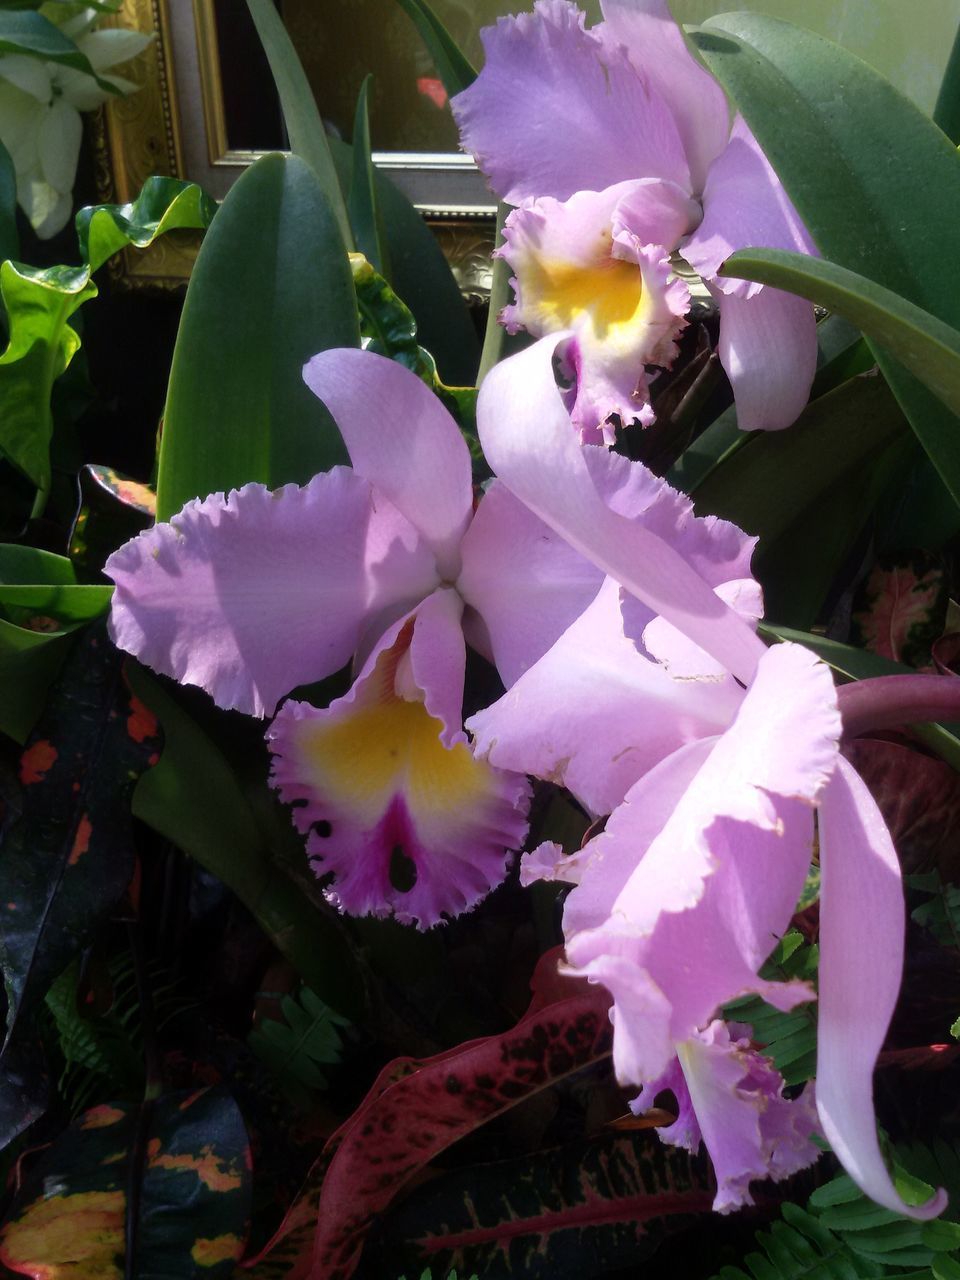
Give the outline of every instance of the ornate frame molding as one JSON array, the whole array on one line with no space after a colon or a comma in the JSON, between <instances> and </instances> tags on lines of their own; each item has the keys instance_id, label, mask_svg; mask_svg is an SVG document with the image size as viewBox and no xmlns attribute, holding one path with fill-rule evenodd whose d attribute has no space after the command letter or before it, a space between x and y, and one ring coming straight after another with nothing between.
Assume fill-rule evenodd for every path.
<instances>
[{"instance_id":1,"label":"ornate frame molding","mask_svg":"<svg viewBox=\"0 0 960 1280\"><path fill-rule=\"evenodd\" d=\"M123 203L133 199L150 173L195 180L214 196L221 199L240 172L257 158L258 152L231 150L228 146L212 0L124 0L116 16L104 16L103 25L123 25L155 33L154 43L139 57L130 75L143 86L136 94L108 103L95 117L93 139L98 195L103 202ZM496 210L471 159L461 155L377 153L374 158L421 211L434 231L462 289L471 302L484 302L489 293ZM113 260L112 273L118 284L130 289L177 290L184 286L197 253L198 237L182 231L161 238L145 251L126 251Z\"/></svg>"}]
</instances>

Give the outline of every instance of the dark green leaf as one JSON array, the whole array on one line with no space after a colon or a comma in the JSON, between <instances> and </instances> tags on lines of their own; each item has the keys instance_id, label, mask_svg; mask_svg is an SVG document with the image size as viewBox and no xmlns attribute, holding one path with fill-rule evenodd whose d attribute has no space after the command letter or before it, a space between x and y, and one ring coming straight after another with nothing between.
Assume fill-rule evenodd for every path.
<instances>
[{"instance_id":1,"label":"dark green leaf","mask_svg":"<svg viewBox=\"0 0 960 1280\"><path fill-rule=\"evenodd\" d=\"M362 1020L365 1010L363 979L334 912L320 911L274 862L276 854L240 781L220 749L157 679L132 662L129 671L130 686L159 719L164 735L164 749L159 765L141 778L133 797L133 813L218 877L237 895L281 952L289 959L305 982L333 1008L354 1020Z\"/></svg>"},{"instance_id":2,"label":"dark green leaf","mask_svg":"<svg viewBox=\"0 0 960 1280\"><path fill-rule=\"evenodd\" d=\"M955 144L960 143L960 27L958 27L933 113L933 120Z\"/></svg>"},{"instance_id":3,"label":"dark green leaf","mask_svg":"<svg viewBox=\"0 0 960 1280\"><path fill-rule=\"evenodd\" d=\"M7 149L0 143L0 261L20 258L19 235L16 222L17 197L16 192L16 176L14 166Z\"/></svg>"},{"instance_id":4,"label":"dark green leaf","mask_svg":"<svg viewBox=\"0 0 960 1280\"><path fill-rule=\"evenodd\" d=\"M105 612L112 596L112 588L108 586L77 584L73 565L69 559L27 546L0 544L0 614L13 624L44 634L64 633L91 621Z\"/></svg>"},{"instance_id":5,"label":"dark green leaf","mask_svg":"<svg viewBox=\"0 0 960 1280\"><path fill-rule=\"evenodd\" d=\"M252 1179L249 1147L242 1117L232 1098L216 1088L168 1095L151 1104L107 1103L85 1113L34 1162L0 1233L0 1262L17 1274L70 1274L80 1280L124 1280L124 1276L197 1280L228 1280L242 1254L247 1236ZM136 1257L126 1258L127 1227Z\"/></svg>"},{"instance_id":6,"label":"dark green leaf","mask_svg":"<svg viewBox=\"0 0 960 1280\"><path fill-rule=\"evenodd\" d=\"M328 347L360 345L351 270L331 211L313 171L298 157L270 154L253 164L232 188L203 243L189 285L174 354L161 443L157 491L158 517L166 520L192 498L258 481L273 487L290 482L303 484L320 471L348 460L341 438L325 409L302 381L302 367L309 357Z\"/></svg>"},{"instance_id":7,"label":"dark green leaf","mask_svg":"<svg viewBox=\"0 0 960 1280\"><path fill-rule=\"evenodd\" d=\"M383 277L390 278L389 262L379 208L371 148L369 118L369 89L373 77L367 74L362 84L355 113L353 135L353 170L348 202L350 218L357 248Z\"/></svg>"},{"instance_id":8,"label":"dark green leaf","mask_svg":"<svg viewBox=\"0 0 960 1280\"><path fill-rule=\"evenodd\" d=\"M99 78L88 60L79 50L74 42L64 35L60 28L37 12L12 12L0 10L0 54L15 54L53 62L87 74L94 78L101 89L112 95L118 93L117 88L107 79Z\"/></svg>"},{"instance_id":9,"label":"dark green leaf","mask_svg":"<svg viewBox=\"0 0 960 1280\"><path fill-rule=\"evenodd\" d=\"M156 719L126 688L121 673L121 656L107 640L102 626L92 627L71 653L21 758L22 812L5 833L0 860L0 947L8 1002L7 1029L8 1041L21 1016L41 999L52 980L88 940L100 919L116 905L128 887L134 864L130 799L137 778L156 761L159 741Z\"/></svg>"},{"instance_id":10,"label":"dark green leaf","mask_svg":"<svg viewBox=\"0 0 960 1280\"><path fill-rule=\"evenodd\" d=\"M789 24L759 15L732 14L709 20L692 38L708 65L734 99L760 143L824 257L874 281L956 328L960 328L960 296L941 264L960 257L960 227L953 213L960 202L960 159L942 131L868 65L827 40ZM956 418L884 348L877 348L877 358L900 403L955 497L960 496L960 478L952 461L952 443L960 429Z\"/></svg>"},{"instance_id":11,"label":"dark green leaf","mask_svg":"<svg viewBox=\"0 0 960 1280\"><path fill-rule=\"evenodd\" d=\"M97 205L84 207L76 214L76 224L81 254L94 272L115 253L130 244L140 248L148 247L157 236L174 229L207 229L217 209L217 203L196 184L168 177L155 176L147 179L135 201L122 205Z\"/></svg>"},{"instance_id":12,"label":"dark green leaf","mask_svg":"<svg viewBox=\"0 0 960 1280\"><path fill-rule=\"evenodd\" d=\"M18 626L0 618L0 730L19 743L25 742L44 705L46 694L68 651L70 640L60 631L52 635Z\"/></svg>"},{"instance_id":13,"label":"dark green leaf","mask_svg":"<svg viewBox=\"0 0 960 1280\"><path fill-rule=\"evenodd\" d=\"M698 513L724 516L761 539L753 567L765 590L768 614L788 624L810 625L885 484L912 443L901 410L881 378L867 375L852 380L808 405L792 429L782 432L759 432L732 446L693 491Z\"/></svg>"},{"instance_id":14,"label":"dark green leaf","mask_svg":"<svg viewBox=\"0 0 960 1280\"><path fill-rule=\"evenodd\" d=\"M313 93L290 37L272 0L246 0L268 60L278 94L291 149L312 168L331 211L342 240L341 251L353 249L351 228L326 133Z\"/></svg>"},{"instance_id":15,"label":"dark green leaf","mask_svg":"<svg viewBox=\"0 0 960 1280\"><path fill-rule=\"evenodd\" d=\"M428 1261L441 1275L449 1268L491 1276L521 1275L526 1280L578 1280L623 1268L638 1272L663 1241L667 1217L709 1211L713 1196L697 1178L689 1154L666 1146L650 1133L641 1135L612 1134L602 1139L447 1173L413 1192L387 1220L365 1255L391 1260L401 1256L409 1271Z\"/></svg>"},{"instance_id":16,"label":"dark green leaf","mask_svg":"<svg viewBox=\"0 0 960 1280\"><path fill-rule=\"evenodd\" d=\"M476 79L477 73L436 14L427 0L396 0L399 5L415 24L428 50L449 97L453 96L465 89Z\"/></svg>"},{"instance_id":17,"label":"dark green leaf","mask_svg":"<svg viewBox=\"0 0 960 1280\"><path fill-rule=\"evenodd\" d=\"M339 1062L342 1050L342 1041L338 1028L349 1025L348 1020L337 1014L308 987L303 987L297 997L285 996L280 1003L283 1020L264 1018L247 1037L249 1046L271 1071L282 1093L296 1101L310 1103L314 1092L326 1088L326 1075L322 1068Z\"/></svg>"}]
</instances>

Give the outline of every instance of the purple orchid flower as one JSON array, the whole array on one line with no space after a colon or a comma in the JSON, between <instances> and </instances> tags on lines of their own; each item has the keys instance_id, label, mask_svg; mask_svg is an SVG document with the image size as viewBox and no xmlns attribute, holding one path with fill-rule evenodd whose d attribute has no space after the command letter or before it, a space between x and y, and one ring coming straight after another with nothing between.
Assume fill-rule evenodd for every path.
<instances>
[{"instance_id":1,"label":"purple orchid flower","mask_svg":"<svg viewBox=\"0 0 960 1280\"><path fill-rule=\"evenodd\" d=\"M780 429L792 423L807 401L816 363L815 317L810 303L768 287L718 276L722 263L734 250L752 245L815 253L814 246L747 125L739 116L732 123L723 90L692 55L664 0L602 0L603 22L587 31L582 13L568 0L537 0L533 13L503 18L483 33L487 64L473 85L451 101L463 141L502 199L519 206L507 220L501 254L513 269L516 300L501 316L508 329L524 328L536 336L570 331L566 360L577 380L572 416L585 441L613 440L609 416L652 422L646 366L670 367L690 300L687 285L672 273L671 256L678 250L709 287L720 308L719 356L733 387L741 429Z\"/></svg>"},{"instance_id":2,"label":"purple orchid flower","mask_svg":"<svg viewBox=\"0 0 960 1280\"><path fill-rule=\"evenodd\" d=\"M604 832L568 859L552 844L534 851L521 866L521 879L552 878L578 885L564 906L566 953L574 972L603 983L614 996L614 1063L621 1082L644 1086L659 1079L729 1001L753 991L784 1010L814 995L804 984L767 983L758 972L791 919L808 871L818 816L821 867L820 962L817 1109L823 1131L850 1175L877 1203L913 1217L932 1217L944 1208L942 1193L920 1208L905 1205L891 1182L877 1140L871 1079L898 993L902 968L904 907L898 859L881 815L863 782L838 751L842 727L831 673L812 653L795 644L766 649L750 625L760 612L759 595L747 569L752 542L732 526L693 519L682 499L637 464L576 440L552 372L557 338L543 340L492 370L481 389L478 418L483 449L502 483L609 576L589 608L499 702L468 720L478 754L498 765L565 784L596 813L613 811ZM660 609L648 583L657 581L663 601L670 592L656 570L671 566L670 612ZM696 605L685 613L679 597L691 586L676 562L700 584ZM750 1177L766 1176L759 1163L726 1190L739 1196ZM642 541L672 528L668 552ZM623 517L646 494L644 525ZM701 596L704 587L714 595L714 615Z\"/></svg>"}]
</instances>

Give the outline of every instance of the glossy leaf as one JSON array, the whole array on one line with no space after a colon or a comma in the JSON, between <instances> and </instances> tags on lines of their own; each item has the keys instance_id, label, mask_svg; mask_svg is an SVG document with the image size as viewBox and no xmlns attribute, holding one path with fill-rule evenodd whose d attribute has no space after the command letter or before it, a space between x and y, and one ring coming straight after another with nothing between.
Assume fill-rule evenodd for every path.
<instances>
[{"instance_id":1,"label":"glossy leaf","mask_svg":"<svg viewBox=\"0 0 960 1280\"><path fill-rule=\"evenodd\" d=\"M580 1280L622 1268L636 1272L660 1246L666 1233L666 1217L710 1211L713 1194L698 1183L690 1156L648 1134L611 1134L601 1139L540 1152L530 1156L445 1172L414 1191L386 1220L369 1250L374 1257L409 1259L408 1274L428 1263L436 1275L452 1267L460 1274L524 1276L524 1280Z\"/></svg>"},{"instance_id":2,"label":"glossy leaf","mask_svg":"<svg viewBox=\"0 0 960 1280\"><path fill-rule=\"evenodd\" d=\"M121 656L108 641L101 627L91 627L65 664L21 759L22 811L5 832L0 859L0 948L7 999L7 1041L23 1015L42 998L51 981L89 939L98 922L117 904L129 884L134 862L130 799L136 779L158 759L159 736L155 718L126 688L121 673Z\"/></svg>"},{"instance_id":3,"label":"glossy leaf","mask_svg":"<svg viewBox=\"0 0 960 1280\"><path fill-rule=\"evenodd\" d=\"M933 113L933 120L955 144L960 144L960 26L958 26Z\"/></svg>"},{"instance_id":4,"label":"glossy leaf","mask_svg":"<svg viewBox=\"0 0 960 1280\"><path fill-rule=\"evenodd\" d=\"M879 559L858 589L852 610L850 640L854 644L911 667L932 669L931 651L934 644L944 633L949 599L949 584L940 558L923 551Z\"/></svg>"},{"instance_id":5,"label":"glossy leaf","mask_svg":"<svg viewBox=\"0 0 960 1280\"><path fill-rule=\"evenodd\" d=\"M337 1012L353 1020L361 1020L365 1012L365 993L361 973L334 912L318 909L276 863L275 852L248 797L249 789L242 783L218 745L178 703L166 687L137 664L130 663L129 676L132 689L158 719L164 733L164 746L159 765L141 778L133 795L133 813L219 878L238 896L282 954L288 958L305 982Z\"/></svg>"},{"instance_id":6,"label":"glossy leaf","mask_svg":"<svg viewBox=\"0 0 960 1280\"><path fill-rule=\"evenodd\" d=\"M94 272L115 253L130 244L142 249L149 246L157 236L176 229L207 229L216 212L218 204L196 184L164 176L148 177L135 201L120 205L99 205L83 207L76 215L76 224L81 254Z\"/></svg>"},{"instance_id":7,"label":"glossy leaf","mask_svg":"<svg viewBox=\"0 0 960 1280\"><path fill-rule=\"evenodd\" d=\"M80 338L67 321L84 302L98 293L86 267L31 268L6 261L0 267L0 291L9 322L9 343L0 358L0 451L41 490L48 491L51 477L49 451L53 428L50 398L53 382L64 372L80 345Z\"/></svg>"},{"instance_id":8,"label":"glossy leaf","mask_svg":"<svg viewBox=\"0 0 960 1280\"><path fill-rule=\"evenodd\" d=\"M304 483L316 474L349 459L331 417L302 381L302 368L309 357L328 347L360 345L350 267L331 211L313 171L298 157L269 154L252 165L231 189L202 245L189 284L173 359L160 450L157 492L158 518L167 519L189 499L259 481L273 487L289 482Z\"/></svg>"},{"instance_id":9,"label":"glossy leaf","mask_svg":"<svg viewBox=\"0 0 960 1280\"><path fill-rule=\"evenodd\" d=\"M0 1260L11 1274L50 1278L71 1276L72 1280L124 1280L125 1276L176 1277L188 1280L229 1280L245 1247L252 1183L250 1153L242 1118L233 1099L218 1089L205 1089L164 1096L152 1104L109 1103L87 1110L33 1165L0 1234ZM127 1241L132 1241L133 1257L127 1258Z\"/></svg>"},{"instance_id":10,"label":"glossy leaf","mask_svg":"<svg viewBox=\"0 0 960 1280\"><path fill-rule=\"evenodd\" d=\"M375 172L371 150L369 114L369 92L373 76L367 75L362 83L355 112L352 144L353 150L353 169L348 201L349 213L357 248L370 262L381 276L389 278L390 270L374 176Z\"/></svg>"},{"instance_id":11,"label":"glossy leaf","mask_svg":"<svg viewBox=\"0 0 960 1280\"><path fill-rule=\"evenodd\" d=\"M59 28L47 18L36 12L13 12L0 10L0 55L13 54L49 61L92 76L103 90L113 95L119 92L111 82L98 76L87 58Z\"/></svg>"},{"instance_id":12,"label":"glossy leaf","mask_svg":"<svg viewBox=\"0 0 960 1280\"><path fill-rule=\"evenodd\" d=\"M872 280L953 327L960 328L960 298L942 264L960 258L960 228L953 213L960 202L960 158L943 133L920 110L865 63L825 39L784 22L757 15L729 14L710 20L691 37L708 66L726 88L753 131L824 257ZM960 474L953 445L960 427L956 418L883 347L876 347L878 361L905 412L955 498L960 498Z\"/></svg>"},{"instance_id":13,"label":"glossy leaf","mask_svg":"<svg viewBox=\"0 0 960 1280\"><path fill-rule=\"evenodd\" d=\"M73 566L69 559L27 546L0 544L0 611L9 622L43 634L64 633L95 619L107 610L112 594L111 586L78 584Z\"/></svg>"},{"instance_id":14,"label":"glossy leaf","mask_svg":"<svg viewBox=\"0 0 960 1280\"><path fill-rule=\"evenodd\" d=\"M45 1113L49 1100L49 1083L43 1053L38 1041L22 1036L8 1048L3 1056L3 1068L0 1074L0 1153Z\"/></svg>"},{"instance_id":15,"label":"glossy leaf","mask_svg":"<svg viewBox=\"0 0 960 1280\"><path fill-rule=\"evenodd\" d=\"M100 581L102 567L108 557L124 543L153 523L156 515L156 495L152 488L106 466L88 465L80 471L81 504L70 535L69 552L71 561L82 577Z\"/></svg>"},{"instance_id":16,"label":"glossy leaf","mask_svg":"<svg viewBox=\"0 0 960 1280\"><path fill-rule=\"evenodd\" d=\"M792 429L782 432L759 432L732 446L692 491L698 513L721 515L761 538L753 567L765 590L767 615L782 623L809 627L888 480L898 471L903 455L913 445L902 412L881 378L867 375L851 380L808 405Z\"/></svg>"},{"instance_id":17,"label":"glossy leaf","mask_svg":"<svg viewBox=\"0 0 960 1280\"><path fill-rule=\"evenodd\" d=\"M24 743L42 710L48 690L66 656L69 646L69 639L60 632L53 635L20 627L0 618L0 731L19 743Z\"/></svg>"},{"instance_id":18,"label":"glossy leaf","mask_svg":"<svg viewBox=\"0 0 960 1280\"><path fill-rule=\"evenodd\" d=\"M960 331L876 282L831 262L779 250L754 249L734 254L724 264L722 275L768 284L806 298L840 314L858 326L867 337L881 344L943 401L955 413L960 413ZM923 421L913 422L919 438L956 494L960 488L960 450L955 446L937 455L939 439L927 440Z\"/></svg>"},{"instance_id":19,"label":"glossy leaf","mask_svg":"<svg viewBox=\"0 0 960 1280\"><path fill-rule=\"evenodd\" d=\"M396 0L399 5L415 24L421 36L447 92L449 98L470 86L478 74L426 0Z\"/></svg>"},{"instance_id":20,"label":"glossy leaf","mask_svg":"<svg viewBox=\"0 0 960 1280\"><path fill-rule=\"evenodd\" d=\"M313 93L290 37L272 0L247 0L249 9L268 60L279 98L291 150L312 168L331 210L342 239L341 252L354 248L352 234L325 128Z\"/></svg>"},{"instance_id":21,"label":"glossy leaf","mask_svg":"<svg viewBox=\"0 0 960 1280\"><path fill-rule=\"evenodd\" d=\"M8 150L0 143L0 261L20 258L19 237L16 221L17 200L16 195L16 174Z\"/></svg>"}]
</instances>

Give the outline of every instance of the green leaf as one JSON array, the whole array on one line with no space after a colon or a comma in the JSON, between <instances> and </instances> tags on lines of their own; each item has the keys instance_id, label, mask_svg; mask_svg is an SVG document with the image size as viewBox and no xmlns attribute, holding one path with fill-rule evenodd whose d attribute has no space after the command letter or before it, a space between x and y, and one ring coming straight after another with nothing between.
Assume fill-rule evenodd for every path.
<instances>
[{"instance_id":1,"label":"green leaf","mask_svg":"<svg viewBox=\"0 0 960 1280\"><path fill-rule=\"evenodd\" d=\"M5 834L0 861L0 943L7 1000L7 1038L8 1042L21 1016L40 1001L51 981L89 939L98 921L117 904L129 885L134 863L130 799L137 778L155 762L159 742L155 718L128 692L121 675L121 654L107 641L104 627L92 627L71 653L21 758L22 812Z\"/></svg>"},{"instance_id":2,"label":"green leaf","mask_svg":"<svg viewBox=\"0 0 960 1280\"><path fill-rule=\"evenodd\" d=\"M9 622L46 634L67 632L95 619L107 610L112 594L112 587L105 585L77 585L73 565L69 559L27 546L0 544L0 615L5 615Z\"/></svg>"},{"instance_id":3,"label":"green leaf","mask_svg":"<svg viewBox=\"0 0 960 1280\"><path fill-rule=\"evenodd\" d=\"M254 163L232 187L203 243L189 283L173 358L159 459L157 517L166 520L190 499L258 481L271 487L305 481L348 457L331 417L302 381L302 367L308 358L327 347L360 345L351 271L335 221L314 173L299 157L270 154Z\"/></svg>"},{"instance_id":4,"label":"green leaf","mask_svg":"<svg viewBox=\"0 0 960 1280\"><path fill-rule=\"evenodd\" d=\"M252 1186L250 1151L243 1120L234 1100L219 1088L168 1094L151 1104L109 1103L88 1110L34 1161L0 1233L0 1260L11 1273L86 1276L104 1280L123 1280L124 1276L176 1277L191 1280L226 1280L233 1275L246 1243ZM126 1257L126 1228L131 1227L136 1259Z\"/></svg>"},{"instance_id":5,"label":"green leaf","mask_svg":"<svg viewBox=\"0 0 960 1280\"><path fill-rule=\"evenodd\" d=\"M102 89L111 95L118 94L118 89L109 80L99 77L87 58L82 54L74 42L64 35L60 28L37 12L18 12L0 11L0 54L14 54L54 62L91 76Z\"/></svg>"},{"instance_id":6,"label":"green leaf","mask_svg":"<svg viewBox=\"0 0 960 1280\"><path fill-rule=\"evenodd\" d=\"M154 523L156 512L156 495L149 486L104 466L88 465L80 471L81 504L70 535L69 552L71 561L81 576L96 581L101 580L101 570L107 558L124 543Z\"/></svg>"},{"instance_id":7,"label":"green leaf","mask_svg":"<svg viewBox=\"0 0 960 1280\"><path fill-rule=\"evenodd\" d=\"M795 293L834 311L859 326L868 338L882 344L954 413L960 413L960 331L869 278L828 261L778 250L753 249L735 254L723 265L722 275L765 283ZM960 422L955 433L945 436L938 431L930 432L925 419L912 420L919 439L955 496L960 495Z\"/></svg>"},{"instance_id":8,"label":"green leaf","mask_svg":"<svg viewBox=\"0 0 960 1280\"><path fill-rule=\"evenodd\" d=\"M368 75L364 78L358 98L353 128L353 170L348 202L351 223L357 248L383 277L390 278L389 262L382 229L371 149L369 121L369 89L373 76Z\"/></svg>"},{"instance_id":9,"label":"green leaf","mask_svg":"<svg viewBox=\"0 0 960 1280\"><path fill-rule=\"evenodd\" d=\"M349 1021L339 1015L308 987L303 986L297 997L284 996L280 1005L284 1021L264 1017L248 1036L248 1045L271 1072L284 1095L309 1106L315 1092L326 1087L326 1076L322 1067L338 1063L342 1052L342 1041L338 1028L349 1025Z\"/></svg>"},{"instance_id":10,"label":"green leaf","mask_svg":"<svg viewBox=\"0 0 960 1280\"><path fill-rule=\"evenodd\" d=\"M155 176L147 179L135 200L123 205L108 204L83 207L76 215L76 225L81 254L93 273L114 254L129 245L145 249L160 235L175 229L207 229L217 210L217 203L196 184L168 177Z\"/></svg>"},{"instance_id":11,"label":"green leaf","mask_svg":"<svg viewBox=\"0 0 960 1280\"><path fill-rule=\"evenodd\" d=\"M805 1003L786 1013L775 1008L756 996L739 999L725 1007L724 1016L728 1020L750 1024L753 1037L780 1072L788 1085L801 1084L814 1077L816 1071L817 1011L815 1002ZM800 933L793 929L784 936L764 965L762 972L767 979L780 982L798 980L816 985L819 955L818 946L805 944Z\"/></svg>"},{"instance_id":12,"label":"green leaf","mask_svg":"<svg viewBox=\"0 0 960 1280\"><path fill-rule=\"evenodd\" d=\"M157 717L164 732L164 747L159 765L141 778L133 797L133 813L215 875L237 895L281 953L292 963L303 980L340 1014L359 1022L365 1015L365 994L362 976L335 913L320 911L275 863L269 836L265 834L247 792L217 743L195 721L158 680L137 664L129 663L130 686Z\"/></svg>"},{"instance_id":13,"label":"green leaf","mask_svg":"<svg viewBox=\"0 0 960 1280\"><path fill-rule=\"evenodd\" d=\"M312 168L331 210L342 241L341 252L354 248L351 228L326 133L313 93L291 40L272 0L246 0L268 60L278 94L292 151Z\"/></svg>"},{"instance_id":14,"label":"green leaf","mask_svg":"<svg viewBox=\"0 0 960 1280\"><path fill-rule=\"evenodd\" d=\"M80 338L67 321L83 302L98 294L86 268L55 267L42 269L20 266L8 261L0 265L0 291L7 314L10 334L8 346L0 358L0 451L44 493L49 489L51 477L49 451L53 430L50 397L54 381L66 369L80 345Z\"/></svg>"},{"instance_id":15,"label":"green leaf","mask_svg":"<svg viewBox=\"0 0 960 1280\"><path fill-rule=\"evenodd\" d=\"M69 648L69 638L59 631L53 635L24 628L0 618L0 731L21 744L25 742L44 706L48 689L57 674Z\"/></svg>"},{"instance_id":16,"label":"green leaf","mask_svg":"<svg viewBox=\"0 0 960 1280\"><path fill-rule=\"evenodd\" d=\"M933 120L955 144L960 144L960 27L958 27L933 113Z\"/></svg>"},{"instance_id":17,"label":"green leaf","mask_svg":"<svg viewBox=\"0 0 960 1280\"><path fill-rule=\"evenodd\" d=\"M396 0L399 5L415 24L450 98L470 86L476 78L477 72L459 48L428 2L424 0Z\"/></svg>"},{"instance_id":18,"label":"green leaf","mask_svg":"<svg viewBox=\"0 0 960 1280\"><path fill-rule=\"evenodd\" d=\"M784 22L758 15L730 14L709 20L692 38L710 69L729 92L754 133L824 257L883 286L955 328L960 328L960 297L942 263L960 259L960 227L954 213L960 202L960 158L942 132L917 108L868 65L825 39ZM882 346L876 352L882 371L956 499L960 494L960 476L951 458L951 442L960 430L957 419Z\"/></svg>"},{"instance_id":19,"label":"green leaf","mask_svg":"<svg viewBox=\"0 0 960 1280\"><path fill-rule=\"evenodd\" d=\"M16 222L17 197L16 192L16 176L14 166L7 149L0 142L0 261L19 258L19 235Z\"/></svg>"},{"instance_id":20,"label":"green leaf","mask_svg":"<svg viewBox=\"0 0 960 1280\"><path fill-rule=\"evenodd\" d=\"M734 443L692 491L698 514L715 514L731 520L761 539L753 567L764 588L768 614L792 625L811 626L827 593L890 476L895 475L912 443L901 410L881 378L867 375L853 379L811 403L788 432L759 432Z\"/></svg>"}]
</instances>

